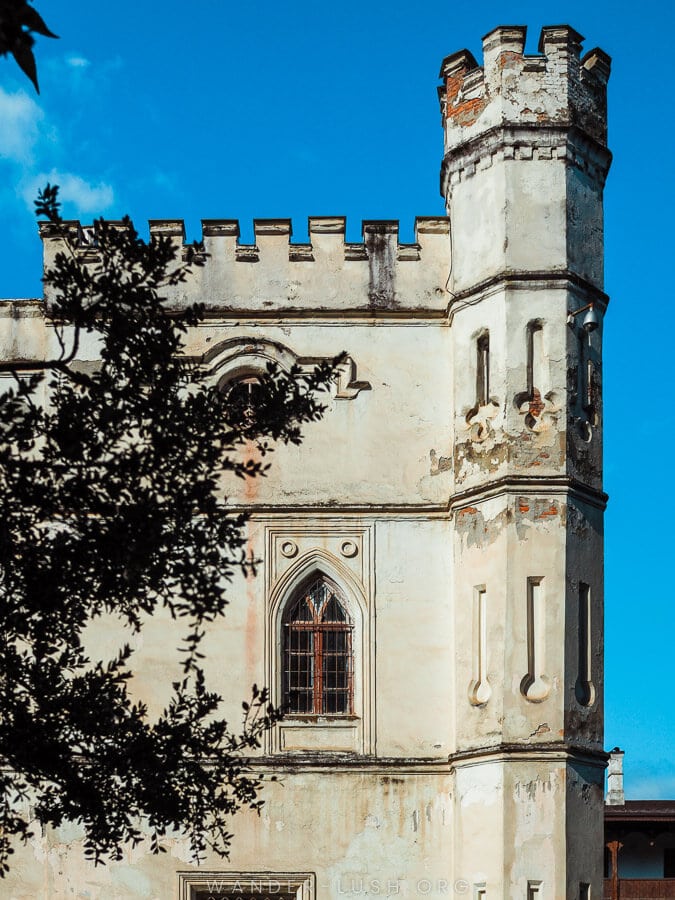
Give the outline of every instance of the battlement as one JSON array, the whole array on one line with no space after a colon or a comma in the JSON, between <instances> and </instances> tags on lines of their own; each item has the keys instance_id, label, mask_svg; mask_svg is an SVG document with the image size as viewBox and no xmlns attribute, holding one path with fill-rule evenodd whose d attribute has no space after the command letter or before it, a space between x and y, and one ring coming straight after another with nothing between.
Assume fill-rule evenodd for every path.
<instances>
[{"instance_id":1,"label":"battlement","mask_svg":"<svg viewBox=\"0 0 675 900\"><path fill-rule=\"evenodd\" d=\"M254 244L239 243L240 229L238 219L202 219L202 241L206 257L205 266L195 268L188 281L166 292L177 307L198 300L212 310L229 309L272 312L293 309L358 309L387 310L415 308L444 309L449 298L445 290L450 264L449 220L445 217L417 217L415 221L415 242L399 243L399 222L395 220L363 220L361 242L346 242L346 217L310 217L308 221L309 243L291 243L292 223L290 219L254 219ZM63 223L70 239L82 252L96 258L95 228L76 221ZM185 230L183 219L149 221L150 236L166 236L175 243L179 252L184 252ZM53 225L42 222L40 228L46 269L63 246L63 237Z\"/></svg>"},{"instance_id":2,"label":"battlement","mask_svg":"<svg viewBox=\"0 0 675 900\"><path fill-rule=\"evenodd\" d=\"M542 27L539 43L539 55L529 57L524 53L526 30L525 26L500 26L483 37L483 65L479 66L469 50L463 50L444 58L439 77L444 80L439 93L444 128L446 153L495 127L506 125L529 126L577 126L595 141L605 147L607 138L606 115L606 87L610 70L610 57L597 47L581 57L583 37L568 25Z\"/></svg>"}]
</instances>

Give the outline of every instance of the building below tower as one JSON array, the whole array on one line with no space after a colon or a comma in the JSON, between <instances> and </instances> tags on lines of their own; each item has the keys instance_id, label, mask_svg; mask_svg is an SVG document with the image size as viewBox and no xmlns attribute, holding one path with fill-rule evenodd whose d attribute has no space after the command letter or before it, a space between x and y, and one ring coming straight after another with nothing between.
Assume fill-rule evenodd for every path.
<instances>
[{"instance_id":1,"label":"building below tower","mask_svg":"<svg viewBox=\"0 0 675 900\"><path fill-rule=\"evenodd\" d=\"M598 49L581 56L581 36L567 25L542 28L539 55L525 55L525 28L501 26L484 37L482 66L465 50L444 59L439 92L445 140L440 182L448 216L417 218L414 243L399 243L397 221L364 221L362 243L346 243L344 218L310 217L308 244L294 244L287 219L256 219L254 244L240 244L235 220L204 220L205 265L167 292L173 312L195 301L205 304L205 320L187 331L184 353L204 366L212 383L246 405L270 362L285 370L346 354L323 420L306 428L302 445L277 448L267 477L251 482L223 481L230 510L248 510L248 549L261 563L257 578L235 577L226 618L209 626L203 649L210 687L226 697L235 721L246 685L269 684L273 701L289 710L250 765L280 779L267 785L262 815L237 814L231 858L193 866L184 839L167 838L168 853L151 857L145 844L128 851L122 862L97 869L85 860L79 829L63 826L18 848L4 887L12 898L237 898L469 897L473 900L590 900L603 894L603 627L602 324L608 301L603 289L603 189L611 158L606 146L606 88L610 59ZM5 301L0 322L0 351L6 361L50 359L56 341L45 300ZM159 616L146 626L137 654L136 684L151 713L161 709L179 670L170 651L178 641L174 623ZM149 229L183 247L183 222L154 220ZM63 247L62 237L49 226L42 227L46 267ZM95 368L98 346L83 342L77 362ZM79 226L80 247L95 257L96 245Z\"/></svg>"}]
</instances>

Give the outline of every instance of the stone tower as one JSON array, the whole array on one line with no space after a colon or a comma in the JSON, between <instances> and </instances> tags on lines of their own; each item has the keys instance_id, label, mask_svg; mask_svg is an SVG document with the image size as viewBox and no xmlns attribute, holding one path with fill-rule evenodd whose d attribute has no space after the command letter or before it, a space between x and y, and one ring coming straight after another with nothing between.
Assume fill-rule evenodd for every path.
<instances>
[{"instance_id":1,"label":"stone tower","mask_svg":"<svg viewBox=\"0 0 675 900\"><path fill-rule=\"evenodd\" d=\"M606 146L606 89L610 59L598 48L580 58L581 36L567 25L542 28L538 56L524 56L525 27L499 27L483 38L483 66L466 50L444 59L440 94L445 141L441 180L451 231L450 312L454 367L453 442L455 717L454 875L471 881L479 897L584 898L601 896L603 749L603 547L601 325L607 302L603 289L603 187L611 158Z\"/></svg>"},{"instance_id":2,"label":"stone tower","mask_svg":"<svg viewBox=\"0 0 675 900\"><path fill-rule=\"evenodd\" d=\"M605 97L610 59L598 49L580 58L580 36L566 25L542 30L539 56L524 56L525 28L504 26L486 35L481 68L466 50L444 60L440 93L445 139L441 184L448 215L417 218L414 243L400 243L397 221L365 221L362 242L347 242L344 217L310 217L307 243L294 243L289 219L256 219L253 244L241 243L236 219L203 220L204 265L164 293L169 311L198 300L206 318L186 331L184 349L219 390L250 390L271 364L302 370L346 352L322 421L305 428L303 444L278 446L267 477L251 482L223 478L224 510L247 511L247 551L260 562L257 578L234 575L226 619L209 623L203 646L208 687L226 698L225 716L237 723L248 685L265 684L288 713L247 762L257 772L284 776L267 784L262 813L237 814L230 859L210 855L200 869L181 834L167 836L168 853L152 856L143 842L119 864L93 867L74 828L49 829L18 850L4 884L8 896L194 900L441 898L491 900L598 900L602 895L603 686L602 681L603 533L601 347L604 310L602 189L608 168ZM0 359L36 363L59 355L47 298L0 303ZM170 683L180 676L175 627L168 617L153 616L136 653L134 687L152 714L165 707ZM185 238L182 220L152 220L150 234L169 238L180 252ZM71 222L73 239L87 261L97 253L90 229ZM77 363L95 370L101 348L95 339L80 342ZM63 235L42 226L46 267L63 247ZM116 636L107 628L90 651L105 659Z\"/></svg>"}]
</instances>

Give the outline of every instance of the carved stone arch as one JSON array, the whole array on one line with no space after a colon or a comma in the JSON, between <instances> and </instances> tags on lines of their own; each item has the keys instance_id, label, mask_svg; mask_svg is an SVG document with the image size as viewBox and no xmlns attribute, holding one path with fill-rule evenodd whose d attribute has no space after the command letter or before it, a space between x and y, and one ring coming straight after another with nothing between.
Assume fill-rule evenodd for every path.
<instances>
[{"instance_id":1,"label":"carved stone arch","mask_svg":"<svg viewBox=\"0 0 675 900\"><path fill-rule=\"evenodd\" d=\"M280 625L285 605L302 585L314 575L323 575L334 582L341 591L349 607L355 627L362 627L367 615L367 603L363 587L348 567L334 555L322 548L315 548L297 559L279 578L273 588L270 597L270 610L276 637L280 635Z\"/></svg>"},{"instance_id":2,"label":"carved stone arch","mask_svg":"<svg viewBox=\"0 0 675 900\"><path fill-rule=\"evenodd\" d=\"M220 387L239 378L264 374L269 362L277 364L279 368L287 372L295 365L310 371L318 362L325 361L330 357L302 357L281 343L258 337L238 337L219 342L205 353L200 360L207 374ZM371 390L370 382L358 380L356 364L351 356L347 355L337 368L337 378L332 390L336 400L352 400L363 390Z\"/></svg>"},{"instance_id":3,"label":"carved stone arch","mask_svg":"<svg viewBox=\"0 0 675 900\"><path fill-rule=\"evenodd\" d=\"M324 577L337 588L352 624L353 680L353 714L332 721L320 716L310 723L301 715L288 715L272 735L272 751L330 749L352 752L370 752L372 739L371 716L371 627L368 599L360 581L342 561L323 548L317 547L303 554L279 577L268 595L267 632L269 636L268 649L268 683L272 689L272 701L278 705L283 699L283 676L282 663L284 614L288 603L292 602L302 588L316 578Z\"/></svg>"},{"instance_id":4,"label":"carved stone arch","mask_svg":"<svg viewBox=\"0 0 675 900\"><path fill-rule=\"evenodd\" d=\"M212 378L219 387L230 381L247 376L265 374L268 363L274 363L281 369L287 371L294 365L300 362L299 357L291 350L280 343L256 337L242 337L221 341L204 354L202 362L208 376Z\"/></svg>"}]
</instances>

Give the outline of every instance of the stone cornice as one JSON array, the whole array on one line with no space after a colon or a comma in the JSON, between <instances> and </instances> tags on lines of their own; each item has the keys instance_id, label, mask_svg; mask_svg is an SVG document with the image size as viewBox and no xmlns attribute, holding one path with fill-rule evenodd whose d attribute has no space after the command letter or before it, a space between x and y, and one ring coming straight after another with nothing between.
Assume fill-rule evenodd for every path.
<instances>
[{"instance_id":1,"label":"stone cornice","mask_svg":"<svg viewBox=\"0 0 675 900\"><path fill-rule=\"evenodd\" d=\"M357 754L350 754L327 751L318 751L314 753L281 753L270 756L248 758L245 762L250 768L269 770L276 773L314 771L325 773L326 769L335 774L357 770L380 775L412 775L451 774L452 768L448 758L380 757Z\"/></svg>"},{"instance_id":2,"label":"stone cornice","mask_svg":"<svg viewBox=\"0 0 675 900\"><path fill-rule=\"evenodd\" d=\"M606 767L609 754L602 750L563 741L536 744L501 743L493 746L479 747L453 753L444 758L432 757L425 758L409 757L377 757L369 755L341 753L330 751L283 753L242 759L242 763L253 769L271 771L278 774L314 771L324 773L328 770L335 774L359 771L381 775L451 775L455 768L497 762L507 762L512 759L532 761L548 761L555 760L580 763L601 768Z\"/></svg>"},{"instance_id":3,"label":"stone cornice","mask_svg":"<svg viewBox=\"0 0 675 900\"><path fill-rule=\"evenodd\" d=\"M465 506L469 503L474 503L502 496L535 496L548 495L568 496L602 510L606 508L608 497L606 493L584 484L569 476L559 475L539 475L535 476L523 475L507 475L502 477L489 480L485 483L454 493L450 499L450 508L452 512Z\"/></svg>"},{"instance_id":4,"label":"stone cornice","mask_svg":"<svg viewBox=\"0 0 675 900\"><path fill-rule=\"evenodd\" d=\"M609 296L582 276L568 269L533 271L515 270L501 271L469 287L454 293L448 311L450 324L454 315L466 306L470 306L505 288L512 290L574 290L584 302L596 302L604 315L609 303Z\"/></svg>"},{"instance_id":5,"label":"stone cornice","mask_svg":"<svg viewBox=\"0 0 675 900\"><path fill-rule=\"evenodd\" d=\"M563 741L535 744L526 744L505 742L492 746L478 747L457 752L448 756L453 768L497 762L507 762L512 759L550 762L552 759L580 763L605 769L610 755L603 750Z\"/></svg>"},{"instance_id":6,"label":"stone cornice","mask_svg":"<svg viewBox=\"0 0 675 900\"><path fill-rule=\"evenodd\" d=\"M603 186L610 166L612 155L608 149L576 126L547 124L541 125L514 125L504 124L493 127L446 152L441 166L440 187L441 195L445 197L451 186L497 163L506 160L558 160L585 171Z\"/></svg>"},{"instance_id":7,"label":"stone cornice","mask_svg":"<svg viewBox=\"0 0 675 900\"><path fill-rule=\"evenodd\" d=\"M232 504L224 507L224 511L231 513L246 513L258 519L267 516L279 517L315 515L330 518L370 516L376 518L389 517L444 517L469 504L504 496L567 496L602 510L606 508L608 495L567 475L540 475L534 476L514 474L488 480L483 484L452 493L446 503L373 503L343 504L332 506L317 504L261 504L256 506Z\"/></svg>"},{"instance_id":8,"label":"stone cornice","mask_svg":"<svg viewBox=\"0 0 675 900\"><path fill-rule=\"evenodd\" d=\"M374 324L399 325L420 324L445 324L447 320L447 306L437 308L427 307L399 307L387 309L375 309L367 306L337 309L314 307L280 307L270 310L213 305L206 305L203 320L198 327L210 326L221 320L229 324L233 322L261 322L271 325L311 325L319 321L324 325ZM176 315L182 312L181 306L176 304L167 311Z\"/></svg>"},{"instance_id":9,"label":"stone cornice","mask_svg":"<svg viewBox=\"0 0 675 900\"><path fill-rule=\"evenodd\" d=\"M450 508L448 502L440 503L374 503L360 502L362 503L332 505L316 503L318 504L229 504L223 507L224 512L236 514L244 513L256 518L267 516L279 517L316 515L330 518L371 516L376 517L392 517L447 516Z\"/></svg>"}]
</instances>

